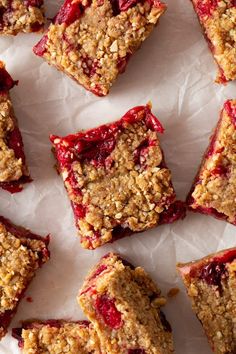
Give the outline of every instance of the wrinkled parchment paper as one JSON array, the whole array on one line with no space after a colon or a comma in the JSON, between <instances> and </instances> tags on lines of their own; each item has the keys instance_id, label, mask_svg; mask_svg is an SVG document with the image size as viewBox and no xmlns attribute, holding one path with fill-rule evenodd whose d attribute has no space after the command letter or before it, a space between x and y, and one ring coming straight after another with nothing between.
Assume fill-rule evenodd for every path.
<instances>
[{"instance_id":1,"label":"wrinkled parchment paper","mask_svg":"<svg viewBox=\"0 0 236 354\"><path fill-rule=\"evenodd\" d=\"M180 280L175 271L176 261L189 261L227 247L235 246L235 227L210 217L189 213L184 221L180 221L170 226L165 225L144 233L123 239L94 251L87 251L81 248L76 232L71 208L62 181L53 168L54 161L48 137L50 133L62 135L89 128L117 119L131 107L152 101L154 111L162 122L166 130L161 139L167 162L172 171L174 184L179 198L185 198L190 186L211 132L218 118L218 113L225 99L236 97L235 84L231 83L226 88L213 83L216 73L216 68L209 52L190 2L186 0L168 0L168 10L160 21L160 25L130 62L125 74L121 75L107 98L97 98L33 54L32 47L42 36L34 34L0 38L0 58L6 62L7 68L15 79L19 79L19 85L12 90L12 98L23 136L28 163L34 182L26 186L23 192L13 195L0 189L0 213L15 222L43 235L51 233L51 259L37 274L27 292L33 299L32 303L22 300L11 326L19 326L19 321L31 318L56 318L79 319L84 317L76 301L76 295L89 269L107 252L111 250L119 252L128 258L133 264L143 266L153 277L165 294L172 287L180 287L181 291L178 296L170 300L165 310L173 329L176 350L176 354L207 354L211 353L202 329L191 309ZM0 343L0 354L18 354L17 342L9 334ZM53 17L60 6L56 1L46 0L47 17Z\"/></svg>"}]
</instances>

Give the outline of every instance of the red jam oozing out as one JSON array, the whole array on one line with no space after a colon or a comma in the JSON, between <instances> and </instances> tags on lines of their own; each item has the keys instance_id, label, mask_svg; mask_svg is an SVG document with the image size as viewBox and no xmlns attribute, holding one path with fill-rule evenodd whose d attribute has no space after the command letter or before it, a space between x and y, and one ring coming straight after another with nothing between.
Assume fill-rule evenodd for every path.
<instances>
[{"instance_id":1,"label":"red jam oozing out","mask_svg":"<svg viewBox=\"0 0 236 354\"><path fill-rule=\"evenodd\" d=\"M74 135L70 135L64 138L59 138L55 136L51 136L51 142L55 145L57 157L61 168L66 168L70 169L72 163L77 160L83 161L85 160L97 167L104 166L107 159L115 147L117 135L124 129L124 123L134 124L139 121L143 120L149 129L162 133L164 130L161 124L156 117L152 114L149 106L140 106L134 108L129 111L118 121L114 123L102 126L98 128L92 129L84 133L82 132Z\"/></svg>"},{"instance_id":2,"label":"red jam oozing out","mask_svg":"<svg viewBox=\"0 0 236 354\"><path fill-rule=\"evenodd\" d=\"M26 297L26 301L30 303L34 302L33 301L32 297L28 296L30 297Z\"/></svg>"},{"instance_id":3,"label":"red jam oozing out","mask_svg":"<svg viewBox=\"0 0 236 354\"><path fill-rule=\"evenodd\" d=\"M137 4L137 2L140 0L119 0L119 7L120 11L126 11L130 8Z\"/></svg>"},{"instance_id":4,"label":"red jam oozing out","mask_svg":"<svg viewBox=\"0 0 236 354\"><path fill-rule=\"evenodd\" d=\"M40 41L33 47L33 52L37 55L41 57L45 54L46 50L46 45L48 40L48 36L46 35L44 35Z\"/></svg>"},{"instance_id":5,"label":"red jam oozing out","mask_svg":"<svg viewBox=\"0 0 236 354\"><path fill-rule=\"evenodd\" d=\"M43 24L40 24L39 22L35 22L30 25L32 33L33 32L38 32L39 31L43 28Z\"/></svg>"},{"instance_id":6,"label":"red jam oozing out","mask_svg":"<svg viewBox=\"0 0 236 354\"><path fill-rule=\"evenodd\" d=\"M180 201L175 201L174 203L170 204L167 210L163 211L160 215L160 219L159 223L161 224L165 224L172 223L180 219L183 219L186 215L186 206L184 202Z\"/></svg>"},{"instance_id":7,"label":"red jam oozing out","mask_svg":"<svg viewBox=\"0 0 236 354\"><path fill-rule=\"evenodd\" d=\"M20 131L19 131L18 127L15 127L13 131L9 133L7 138L8 142L8 147L14 150L15 155L17 159L21 159L24 165L25 161L25 157L23 149L23 143Z\"/></svg>"},{"instance_id":8,"label":"red jam oozing out","mask_svg":"<svg viewBox=\"0 0 236 354\"><path fill-rule=\"evenodd\" d=\"M205 281L207 284L217 286L221 291L222 287L221 282L222 277L227 277L228 275L226 264L229 263L233 262L236 258L236 250L230 250L221 256L217 257L219 256L214 257L212 261L203 267L202 267L200 271L199 278Z\"/></svg>"},{"instance_id":9,"label":"red jam oozing out","mask_svg":"<svg viewBox=\"0 0 236 354\"><path fill-rule=\"evenodd\" d=\"M114 299L109 298L107 295L103 295L99 297L98 296L95 303L95 307L97 311L102 318L106 325L113 329L118 329L122 326L123 322L121 317L121 313L116 308Z\"/></svg>"},{"instance_id":10,"label":"red jam oozing out","mask_svg":"<svg viewBox=\"0 0 236 354\"><path fill-rule=\"evenodd\" d=\"M146 354L146 351L143 349L129 349L128 352L128 354Z\"/></svg>"},{"instance_id":11,"label":"red jam oozing out","mask_svg":"<svg viewBox=\"0 0 236 354\"><path fill-rule=\"evenodd\" d=\"M224 107L224 108L229 116L230 116L233 123L236 129L236 106L232 104L230 100L229 100L225 102Z\"/></svg>"},{"instance_id":12,"label":"red jam oozing out","mask_svg":"<svg viewBox=\"0 0 236 354\"><path fill-rule=\"evenodd\" d=\"M157 141L146 139L134 150L133 157L134 155L134 163L143 167L145 167L146 156L148 153L149 148L155 146Z\"/></svg>"},{"instance_id":13,"label":"red jam oozing out","mask_svg":"<svg viewBox=\"0 0 236 354\"><path fill-rule=\"evenodd\" d=\"M66 0L60 9L57 15L53 21L55 24L59 24L66 23L64 24L69 25L71 24L78 19L79 19L84 10L84 8L81 2L81 1Z\"/></svg>"},{"instance_id":14,"label":"red jam oozing out","mask_svg":"<svg viewBox=\"0 0 236 354\"><path fill-rule=\"evenodd\" d=\"M218 4L218 0L208 0L204 1L202 0L198 0L196 4L196 10L197 14L201 17L205 17L205 16L209 17L216 8Z\"/></svg>"},{"instance_id":15,"label":"red jam oozing out","mask_svg":"<svg viewBox=\"0 0 236 354\"><path fill-rule=\"evenodd\" d=\"M5 68L0 68L0 93L2 92L9 91L12 87L18 83L17 81L14 81L7 71L6 72Z\"/></svg>"}]
</instances>

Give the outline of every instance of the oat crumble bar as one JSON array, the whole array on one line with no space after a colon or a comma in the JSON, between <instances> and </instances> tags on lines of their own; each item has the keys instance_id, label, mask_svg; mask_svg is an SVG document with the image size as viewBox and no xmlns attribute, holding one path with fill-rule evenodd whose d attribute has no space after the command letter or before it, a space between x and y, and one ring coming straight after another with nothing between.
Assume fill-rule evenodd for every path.
<instances>
[{"instance_id":1,"label":"oat crumble bar","mask_svg":"<svg viewBox=\"0 0 236 354\"><path fill-rule=\"evenodd\" d=\"M93 324L96 331L100 339L102 351L112 354L169 354L174 352L171 328L160 308L166 303L166 299L162 297L160 291L146 272L140 267L134 267L118 255L113 253L109 253L101 259L97 266L94 267L86 279L78 296L78 301L85 314Z\"/></svg>"},{"instance_id":2,"label":"oat crumble bar","mask_svg":"<svg viewBox=\"0 0 236 354\"><path fill-rule=\"evenodd\" d=\"M24 322L22 328L13 328L12 333L13 337L19 340L19 346L22 350L23 354L60 354L64 353L73 354L101 354L100 347L100 343L96 333L92 325L86 321L79 321L75 322L58 320L49 320L47 321L40 321Z\"/></svg>"},{"instance_id":3,"label":"oat crumble bar","mask_svg":"<svg viewBox=\"0 0 236 354\"><path fill-rule=\"evenodd\" d=\"M177 267L187 289L188 295L191 300L193 309L201 323L204 329L214 353L219 354L232 354L236 353L236 332L235 328L236 324L236 248L232 248L208 256L202 259L188 263L182 264L178 264Z\"/></svg>"},{"instance_id":4,"label":"oat crumble bar","mask_svg":"<svg viewBox=\"0 0 236 354\"><path fill-rule=\"evenodd\" d=\"M236 9L234 0L191 0L198 17L210 49L217 64L219 69L218 78L215 80L219 83L224 83L236 79Z\"/></svg>"},{"instance_id":5,"label":"oat crumble bar","mask_svg":"<svg viewBox=\"0 0 236 354\"><path fill-rule=\"evenodd\" d=\"M44 20L43 0L0 0L0 35L15 35L21 32L29 33L32 32L42 32L44 26L45 18Z\"/></svg>"},{"instance_id":6,"label":"oat crumble bar","mask_svg":"<svg viewBox=\"0 0 236 354\"><path fill-rule=\"evenodd\" d=\"M22 184L26 183L31 181L28 170L26 165L22 139L14 113L9 91L17 82L13 80L6 70L3 62L0 61L0 187L12 193L19 192L23 189Z\"/></svg>"},{"instance_id":7,"label":"oat crumble bar","mask_svg":"<svg viewBox=\"0 0 236 354\"><path fill-rule=\"evenodd\" d=\"M226 220L236 226L236 152L236 100L229 100L225 102L222 110L218 124L212 137L211 138L210 144L205 154L199 171L195 179L194 184L188 198L187 203L192 211L198 211L202 213L211 215L217 218Z\"/></svg>"},{"instance_id":8,"label":"oat crumble bar","mask_svg":"<svg viewBox=\"0 0 236 354\"><path fill-rule=\"evenodd\" d=\"M84 248L94 249L106 243L136 232L140 232L164 223L171 223L185 215L185 209L183 203L175 200L175 194L171 180L171 172L166 166L157 133L163 133L163 128L155 116L151 113L150 105L136 107L130 110L118 121L83 132L61 138L53 135L49 138L53 144L58 164L58 168L64 181L73 209L77 226L81 237L81 243Z\"/></svg>"},{"instance_id":9,"label":"oat crumble bar","mask_svg":"<svg viewBox=\"0 0 236 354\"><path fill-rule=\"evenodd\" d=\"M16 312L19 303L25 292L27 287L35 275L36 270L44 264L49 258L49 251L48 249L49 237L43 238L30 232L29 230L14 225L8 220L1 216L0 217L0 285L1 289L0 296L0 338L2 338L6 333L11 320Z\"/></svg>"},{"instance_id":10,"label":"oat crumble bar","mask_svg":"<svg viewBox=\"0 0 236 354\"><path fill-rule=\"evenodd\" d=\"M88 90L99 96L107 95L111 86L119 74L125 71L125 68L130 58L152 31L167 7L158 0L72 0L66 0L44 36L38 44L33 49L35 54L43 58L50 64L55 66L61 71L65 73Z\"/></svg>"}]
</instances>

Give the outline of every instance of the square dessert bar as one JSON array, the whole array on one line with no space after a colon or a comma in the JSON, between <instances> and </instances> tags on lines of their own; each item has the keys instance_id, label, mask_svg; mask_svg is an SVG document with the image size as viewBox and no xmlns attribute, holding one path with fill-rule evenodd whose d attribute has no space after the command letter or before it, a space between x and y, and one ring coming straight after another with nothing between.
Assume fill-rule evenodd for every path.
<instances>
[{"instance_id":1,"label":"square dessert bar","mask_svg":"<svg viewBox=\"0 0 236 354\"><path fill-rule=\"evenodd\" d=\"M198 17L210 49L219 68L219 73L216 81L219 83L224 83L236 79L236 29L235 25L236 11L236 5L234 0L192 0L193 5Z\"/></svg>"},{"instance_id":2,"label":"square dessert bar","mask_svg":"<svg viewBox=\"0 0 236 354\"><path fill-rule=\"evenodd\" d=\"M181 202L175 202L175 193L171 181L171 172L166 166L157 133L163 133L163 128L155 116L151 113L150 105L135 107L127 112L119 121L86 131L62 137L52 135L50 138L53 144L58 164L58 168L64 181L73 209L77 226L80 231L82 247L92 249L135 232L140 232L164 223L172 222L184 216L185 208Z\"/></svg>"},{"instance_id":3,"label":"square dessert bar","mask_svg":"<svg viewBox=\"0 0 236 354\"><path fill-rule=\"evenodd\" d=\"M12 333L13 337L19 340L18 346L22 349L23 354L60 354L64 353L73 354L101 354L100 349L100 344L97 335L92 326L89 322L85 321L72 322L59 320L49 320L44 322L40 321L24 322L22 328L13 328Z\"/></svg>"},{"instance_id":4,"label":"square dessert bar","mask_svg":"<svg viewBox=\"0 0 236 354\"><path fill-rule=\"evenodd\" d=\"M166 8L167 7L158 0L71 0L66 0L44 36L38 44L33 49L35 54L43 58L50 64L56 66L59 70L64 72L88 90L99 96L107 95L111 86L119 74L125 71L125 68L132 54L140 47L142 43L151 33Z\"/></svg>"},{"instance_id":5,"label":"square dessert bar","mask_svg":"<svg viewBox=\"0 0 236 354\"><path fill-rule=\"evenodd\" d=\"M174 353L171 328L160 308L167 302L161 295L161 293L147 273L140 267L136 268L116 254L110 253L101 259L97 266L92 269L84 283L78 297L78 301L85 314L93 324L97 332L100 339L102 351L112 354L167 354Z\"/></svg>"},{"instance_id":6,"label":"square dessert bar","mask_svg":"<svg viewBox=\"0 0 236 354\"><path fill-rule=\"evenodd\" d=\"M191 191L188 197L187 202L191 210L214 216L219 219L223 219L235 225L236 225L236 139L236 100L229 100L225 102L222 110L218 124L212 137L211 136L210 144L205 154L199 171L196 177Z\"/></svg>"},{"instance_id":7,"label":"square dessert bar","mask_svg":"<svg viewBox=\"0 0 236 354\"><path fill-rule=\"evenodd\" d=\"M193 309L201 323L204 329L214 353L219 354L232 354L236 353L236 333L235 329L236 309L236 248L232 248L208 256L199 260L184 264L178 264L177 267L187 289L188 295L191 300Z\"/></svg>"},{"instance_id":8,"label":"square dessert bar","mask_svg":"<svg viewBox=\"0 0 236 354\"><path fill-rule=\"evenodd\" d=\"M22 190L22 184L26 183L31 181L28 170L26 165L22 139L14 113L9 93L10 90L17 82L13 80L6 70L3 63L0 60L0 187L7 190L12 193L18 192Z\"/></svg>"},{"instance_id":9,"label":"square dessert bar","mask_svg":"<svg viewBox=\"0 0 236 354\"><path fill-rule=\"evenodd\" d=\"M43 238L30 232L29 230L14 225L8 220L0 216L0 257L1 261L0 266L0 284L1 288L0 299L0 339L6 334L9 325L17 309L19 303L25 292L27 287L35 275L36 270L44 264L49 258L49 251L48 249L49 237Z\"/></svg>"},{"instance_id":10,"label":"square dessert bar","mask_svg":"<svg viewBox=\"0 0 236 354\"><path fill-rule=\"evenodd\" d=\"M43 0L0 0L0 35L15 35L21 32L25 32L27 33L34 32L38 32L43 30L45 20L44 17L43 4Z\"/></svg>"}]
</instances>

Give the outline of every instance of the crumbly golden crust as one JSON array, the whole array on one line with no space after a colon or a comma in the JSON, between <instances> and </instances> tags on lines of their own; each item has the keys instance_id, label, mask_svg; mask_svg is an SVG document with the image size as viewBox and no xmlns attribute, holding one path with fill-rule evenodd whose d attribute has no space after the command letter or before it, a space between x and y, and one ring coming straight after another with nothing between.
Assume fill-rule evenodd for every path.
<instances>
[{"instance_id":1,"label":"crumbly golden crust","mask_svg":"<svg viewBox=\"0 0 236 354\"><path fill-rule=\"evenodd\" d=\"M98 337L91 324L83 324L83 322L69 322L63 321L57 322L55 326L50 320L49 323L34 322L30 328L22 329L23 350L23 354L60 354L64 353L73 354L101 354L100 350Z\"/></svg>"},{"instance_id":2,"label":"crumbly golden crust","mask_svg":"<svg viewBox=\"0 0 236 354\"><path fill-rule=\"evenodd\" d=\"M89 5L79 19L68 25L65 23L59 24L55 23L50 25L49 30L45 36L45 44L44 51L42 56L47 60L49 64L55 65L58 69L64 72L86 88L98 95L106 95L119 73L124 68L129 57L132 54L138 49L143 41L149 36L161 15L165 10L165 6L151 6L147 0L143 3L139 3L133 7L114 16L110 0L92 0L91 5ZM89 2L83 1L84 7Z\"/></svg>"},{"instance_id":3,"label":"crumbly golden crust","mask_svg":"<svg viewBox=\"0 0 236 354\"><path fill-rule=\"evenodd\" d=\"M101 342L101 348L112 354L123 354L139 352L150 354L166 354L173 353L173 346L171 329L160 309L167 301L161 296L160 291L141 267L134 268L124 263L118 255L111 253L104 257L100 262L89 274L78 296L78 301L84 312L94 325Z\"/></svg>"},{"instance_id":4,"label":"crumbly golden crust","mask_svg":"<svg viewBox=\"0 0 236 354\"><path fill-rule=\"evenodd\" d=\"M0 266L0 286L1 290L0 295L0 338L7 332L5 326L1 322L1 318L4 324L4 314L14 312L23 293L29 283L34 276L36 271L42 264L48 260L48 255L45 251L45 241L39 239L27 238L19 238L9 231L7 229L4 224L0 220L0 257L1 261Z\"/></svg>"},{"instance_id":5,"label":"crumbly golden crust","mask_svg":"<svg viewBox=\"0 0 236 354\"><path fill-rule=\"evenodd\" d=\"M209 42L209 45L212 50L213 55L220 69L217 81L222 82L233 80L236 78L236 7L232 4L232 0L218 0L214 1L206 0L192 0L195 9L198 14L201 25L202 24L204 32Z\"/></svg>"},{"instance_id":6,"label":"crumbly golden crust","mask_svg":"<svg viewBox=\"0 0 236 354\"><path fill-rule=\"evenodd\" d=\"M44 15L43 7L41 5L36 7L37 1L24 0L0 0L0 35L4 35L7 34L11 35L15 35L21 32L25 32L26 33L42 31L45 20ZM39 4L42 1L38 0Z\"/></svg>"},{"instance_id":7,"label":"crumbly golden crust","mask_svg":"<svg viewBox=\"0 0 236 354\"><path fill-rule=\"evenodd\" d=\"M8 143L7 138L9 133L14 130L16 121L13 110L12 104L8 93L0 93L0 182L6 182L19 180L23 175L28 175L28 171L26 167L21 158L16 158L14 150L8 147Z\"/></svg>"},{"instance_id":8,"label":"crumbly golden crust","mask_svg":"<svg viewBox=\"0 0 236 354\"><path fill-rule=\"evenodd\" d=\"M178 269L186 286L188 295L190 297L193 309L201 323L205 331L214 353L221 354L236 353L236 334L235 329L236 307L236 283L235 279L236 263L236 259L230 263L226 263L226 270L220 281L220 288L216 285L210 285L203 279L199 279L199 273L203 266L207 267L214 259L216 257L223 255L227 251L223 251L206 257L201 260L183 264L178 264Z\"/></svg>"},{"instance_id":9,"label":"crumbly golden crust","mask_svg":"<svg viewBox=\"0 0 236 354\"><path fill-rule=\"evenodd\" d=\"M161 150L157 132L150 130L143 121L133 124L125 124L125 128L117 136L114 150L110 154L106 164L103 166L95 166L88 161L78 161L60 171L65 183L71 202L83 205L86 210L85 215L77 220L77 224L81 237L81 243L84 248L96 248L107 242L111 241L113 236L113 232L116 226L121 226L124 228L128 228L133 232L140 232L155 226L159 223L160 214L169 206L170 202L174 200L175 196L174 190L171 181L171 173L169 169L164 167L163 154ZM71 167L75 177L76 183L81 192L79 193L74 189L68 176L71 172ZM146 145L143 153L140 154L140 160L136 162L135 157L135 153L142 145L144 141ZM54 144L60 143L60 139L54 141ZM99 233L96 238L96 232Z\"/></svg>"},{"instance_id":10,"label":"crumbly golden crust","mask_svg":"<svg viewBox=\"0 0 236 354\"><path fill-rule=\"evenodd\" d=\"M221 114L221 117L217 127L216 133L211 144L215 144L212 153L207 152L198 175L191 195L193 199L191 203L191 208L195 209L199 207L214 208L218 213L222 213L229 222L236 223L236 157L235 153L236 149L236 129L232 119L224 108ZM236 100L230 100L231 106L236 107Z\"/></svg>"}]
</instances>

